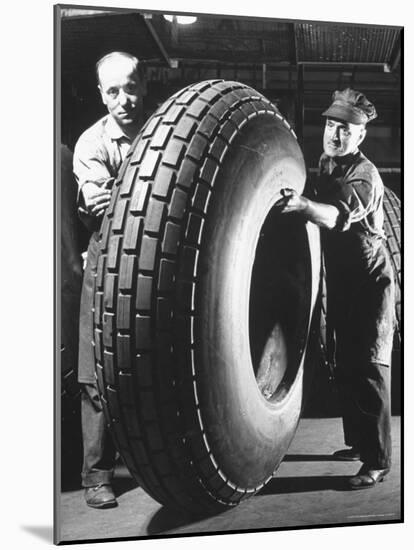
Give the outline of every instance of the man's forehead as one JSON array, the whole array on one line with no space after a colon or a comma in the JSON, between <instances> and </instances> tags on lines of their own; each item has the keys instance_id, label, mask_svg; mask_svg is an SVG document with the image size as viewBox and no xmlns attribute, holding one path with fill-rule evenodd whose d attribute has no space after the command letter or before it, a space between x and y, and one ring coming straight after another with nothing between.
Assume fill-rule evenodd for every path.
<instances>
[{"instance_id":1,"label":"man's forehead","mask_svg":"<svg viewBox=\"0 0 414 550\"><path fill-rule=\"evenodd\" d=\"M340 125L348 128L355 125L348 122L340 119L327 117L326 122L327 123L338 125Z\"/></svg>"},{"instance_id":2,"label":"man's forehead","mask_svg":"<svg viewBox=\"0 0 414 550\"><path fill-rule=\"evenodd\" d=\"M336 118L327 117L326 122L326 124L331 124L351 130L360 130L366 127L364 124L356 124L343 120Z\"/></svg>"},{"instance_id":3,"label":"man's forehead","mask_svg":"<svg viewBox=\"0 0 414 550\"><path fill-rule=\"evenodd\" d=\"M136 80L138 75L136 73L134 63L130 60L126 58L120 57L115 57L103 61L98 70L99 78L100 80L105 79L112 79L120 77L130 77Z\"/></svg>"}]
</instances>

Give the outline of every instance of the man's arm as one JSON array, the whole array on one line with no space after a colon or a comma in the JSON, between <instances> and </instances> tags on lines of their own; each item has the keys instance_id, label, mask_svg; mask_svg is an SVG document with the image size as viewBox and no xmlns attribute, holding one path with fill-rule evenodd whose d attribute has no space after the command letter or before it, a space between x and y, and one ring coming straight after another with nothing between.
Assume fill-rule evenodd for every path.
<instances>
[{"instance_id":1,"label":"man's arm","mask_svg":"<svg viewBox=\"0 0 414 550\"><path fill-rule=\"evenodd\" d=\"M94 217L98 217L102 215L109 204L111 195L110 185L113 181L112 175L109 171L105 161L105 152L100 150L99 143L93 140L88 139L83 135L78 141L75 148L73 163L73 169L78 185L78 206L81 217L85 214Z\"/></svg>"},{"instance_id":2,"label":"man's arm","mask_svg":"<svg viewBox=\"0 0 414 550\"><path fill-rule=\"evenodd\" d=\"M281 190L282 197L276 204L282 213L288 213L295 212L299 213L309 221L310 221L321 227L332 229L336 227L340 213L339 209L333 205L316 202L298 194L295 190L289 188L285 188Z\"/></svg>"},{"instance_id":3,"label":"man's arm","mask_svg":"<svg viewBox=\"0 0 414 550\"><path fill-rule=\"evenodd\" d=\"M105 182L105 186L101 187L97 183L93 182L86 182L82 187L81 192L83 197L83 201L85 208L90 215L97 217L102 215L109 204L111 195L111 191L106 188L107 182ZM114 178L110 178L111 180Z\"/></svg>"}]
</instances>

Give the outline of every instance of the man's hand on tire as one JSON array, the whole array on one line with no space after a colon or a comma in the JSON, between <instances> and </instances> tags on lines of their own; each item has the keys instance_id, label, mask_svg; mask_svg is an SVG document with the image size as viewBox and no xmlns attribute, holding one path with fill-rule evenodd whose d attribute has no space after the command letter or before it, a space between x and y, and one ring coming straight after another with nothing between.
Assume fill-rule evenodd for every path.
<instances>
[{"instance_id":1,"label":"man's hand on tire","mask_svg":"<svg viewBox=\"0 0 414 550\"><path fill-rule=\"evenodd\" d=\"M84 203L87 210L93 216L97 217L102 215L109 204L111 195L111 191L104 186L100 186L97 184L92 182L88 182L83 185L82 190L83 195L84 199Z\"/></svg>"},{"instance_id":2,"label":"man's hand on tire","mask_svg":"<svg viewBox=\"0 0 414 550\"><path fill-rule=\"evenodd\" d=\"M307 205L307 199L299 194L294 190L290 188L283 188L281 191L282 198L278 200L276 204L280 209L282 213L286 213L297 212L303 211Z\"/></svg>"}]
</instances>

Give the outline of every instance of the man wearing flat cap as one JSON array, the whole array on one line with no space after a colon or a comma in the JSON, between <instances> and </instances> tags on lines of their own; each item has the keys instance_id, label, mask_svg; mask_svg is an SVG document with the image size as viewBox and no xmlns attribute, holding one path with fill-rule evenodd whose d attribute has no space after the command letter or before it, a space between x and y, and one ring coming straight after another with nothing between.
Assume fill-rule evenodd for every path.
<instances>
[{"instance_id":1,"label":"man wearing flat cap","mask_svg":"<svg viewBox=\"0 0 414 550\"><path fill-rule=\"evenodd\" d=\"M297 212L320 227L326 266L327 286L328 320L334 332L336 371L343 408L343 423L346 448L333 454L337 460L361 460L362 466L357 474L348 479L349 489L370 489L385 478L391 466L390 368L394 325L394 283L392 267L384 244L383 183L376 167L358 149L366 134L366 124L377 116L374 105L361 93L350 88L334 92L332 105L322 113L326 120L323 141L324 152L319 161L319 175L312 191L312 199L298 195L293 189L282 189L282 197L278 203L282 213Z\"/></svg>"}]
</instances>

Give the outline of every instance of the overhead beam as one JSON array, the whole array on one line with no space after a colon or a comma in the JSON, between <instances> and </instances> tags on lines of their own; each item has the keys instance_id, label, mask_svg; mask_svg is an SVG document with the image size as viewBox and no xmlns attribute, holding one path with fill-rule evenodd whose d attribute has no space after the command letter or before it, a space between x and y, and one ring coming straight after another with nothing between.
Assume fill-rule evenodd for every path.
<instances>
[{"instance_id":1,"label":"overhead beam","mask_svg":"<svg viewBox=\"0 0 414 550\"><path fill-rule=\"evenodd\" d=\"M399 64L401 59L401 48L399 48L394 58L390 67L390 72L394 72Z\"/></svg>"},{"instance_id":2,"label":"overhead beam","mask_svg":"<svg viewBox=\"0 0 414 550\"><path fill-rule=\"evenodd\" d=\"M402 52L404 36L402 31L401 30L395 42L394 48L389 63L390 68L390 72L395 72L398 66L400 65L401 61Z\"/></svg>"},{"instance_id":3,"label":"overhead beam","mask_svg":"<svg viewBox=\"0 0 414 550\"><path fill-rule=\"evenodd\" d=\"M298 48L296 32L296 23L291 23L293 24L289 24L291 39L291 47L292 57L290 61L296 66L298 65Z\"/></svg>"},{"instance_id":4,"label":"overhead beam","mask_svg":"<svg viewBox=\"0 0 414 550\"><path fill-rule=\"evenodd\" d=\"M353 61L349 62L337 61L298 61L298 65L329 67L352 66L350 67L359 66L370 67L374 67L383 68L384 72L388 72L388 64L379 62L367 62Z\"/></svg>"},{"instance_id":5,"label":"overhead beam","mask_svg":"<svg viewBox=\"0 0 414 550\"><path fill-rule=\"evenodd\" d=\"M170 58L170 57L160 38L157 33L152 24L152 14L144 14L143 17L147 28L160 52L162 57L167 64L171 68L177 68L177 60Z\"/></svg>"},{"instance_id":6,"label":"overhead beam","mask_svg":"<svg viewBox=\"0 0 414 550\"><path fill-rule=\"evenodd\" d=\"M303 146L304 128L305 104L304 97L305 99L305 87L304 68L304 64L298 64L297 67L296 100L297 100L296 111L296 128L295 128L299 143Z\"/></svg>"},{"instance_id":7,"label":"overhead beam","mask_svg":"<svg viewBox=\"0 0 414 550\"><path fill-rule=\"evenodd\" d=\"M295 121L296 123L295 128L299 143L303 146L304 142L304 124L305 106L304 102L305 94L304 69L304 65L299 63L298 45L297 40L295 22L290 26L291 40L293 52L293 62L296 69L296 114Z\"/></svg>"}]
</instances>

